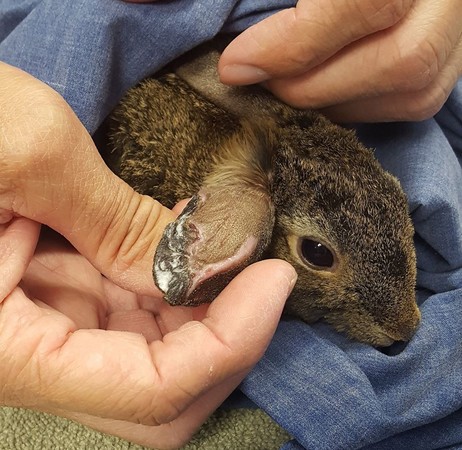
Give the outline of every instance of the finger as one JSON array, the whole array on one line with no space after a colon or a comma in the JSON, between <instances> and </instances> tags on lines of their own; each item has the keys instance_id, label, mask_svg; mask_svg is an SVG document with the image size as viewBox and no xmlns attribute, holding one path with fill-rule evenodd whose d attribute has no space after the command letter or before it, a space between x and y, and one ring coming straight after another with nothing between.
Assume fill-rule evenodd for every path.
<instances>
[{"instance_id":1,"label":"finger","mask_svg":"<svg viewBox=\"0 0 462 450\"><path fill-rule=\"evenodd\" d=\"M34 253L40 231L40 224L22 217L14 217L7 223L0 226L0 303L19 283Z\"/></svg>"},{"instance_id":2,"label":"finger","mask_svg":"<svg viewBox=\"0 0 462 450\"><path fill-rule=\"evenodd\" d=\"M103 277L98 271L63 238L55 232L46 228L42 232L32 260L29 264L26 271L21 280L21 286L36 303L58 311L70 318L78 328L97 328L104 327L107 315L106 303L103 291L101 286Z\"/></svg>"},{"instance_id":3,"label":"finger","mask_svg":"<svg viewBox=\"0 0 462 450\"><path fill-rule=\"evenodd\" d=\"M391 1L379 0L361 0L334 2L318 2L311 0L300 0L295 8L287 9L273 15L243 32L225 49L219 63L219 70L221 81L227 84L250 84L273 78L293 76L305 72L318 65L347 45L363 37L392 26L404 16L412 5L412 0L395 0Z\"/></svg>"},{"instance_id":4,"label":"finger","mask_svg":"<svg viewBox=\"0 0 462 450\"><path fill-rule=\"evenodd\" d=\"M397 94L379 95L375 97L348 102L321 109L321 112L335 122L379 122L402 121L419 121L433 117L443 106L462 73L462 39L439 74L430 85L418 91Z\"/></svg>"},{"instance_id":5,"label":"finger","mask_svg":"<svg viewBox=\"0 0 462 450\"><path fill-rule=\"evenodd\" d=\"M158 293L152 278L152 262L156 244L160 239L165 225L176 218L173 213L149 197L141 196L111 172L100 156L91 138L72 111L62 98L48 87L21 71L5 64L0 64L0 118L2 125L6 124L0 136L0 168L2 173L0 207L49 226L62 234L105 275L127 289L153 294Z\"/></svg>"},{"instance_id":6,"label":"finger","mask_svg":"<svg viewBox=\"0 0 462 450\"><path fill-rule=\"evenodd\" d=\"M457 11L460 5L457 0L442 2L430 2L424 0L415 3L413 8L401 22L391 29L369 36L350 45L316 68L301 75L288 79L270 80L266 85L277 97L297 108L322 108L342 103L387 95L417 92L428 87L446 65L460 37L460 25Z\"/></svg>"},{"instance_id":7,"label":"finger","mask_svg":"<svg viewBox=\"0 0 462 450\"><path fill-rule=\"evenodd\" d=\"M262 355L275 329L285 301L295 281L294 270L285 262L268 260L251 266L236 277L210 308L208 316L203 322L191 322L165 336L163 340L148 345L140 334L94 330L76 330L75 324L55 311L41 309L24 299L17 289L3 304L0 316L0 347L7 350L0 354L1 366L14 359L15 365L8 364L8 379L2 385L8 387L10 403L14 400L25 406L33 405L38 408L54 408L150 425L169 422L177 417L196 399L212 388L229 380L233 388L238 374L241 378Z\"/></svg>"}]
</instances>

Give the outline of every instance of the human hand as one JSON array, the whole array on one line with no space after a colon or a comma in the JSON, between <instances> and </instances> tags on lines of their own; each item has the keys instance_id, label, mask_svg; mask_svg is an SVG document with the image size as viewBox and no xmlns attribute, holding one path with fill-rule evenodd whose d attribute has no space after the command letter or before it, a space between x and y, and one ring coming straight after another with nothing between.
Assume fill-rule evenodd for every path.
<instances>
[{"instance_id":1,"label":"human hand","mask_svg":"<svg viewBox=\"0 0 462 450\"><path fill-rule=\"evenodd\" d=\"M138 194L109 170L100 156L91 138L65 101L49 87L16 68L0 63L0 223L13 225L18 217L26 218L49 226L63 235L101 272L120 286L138 293L159 294L152 278L152 262L156 246L166 224L175 219L175 214L149 197ZM4 297L20 281L17 274L0 287L0 298Z\"/></svg>"},{"instance_id":2,"label":"human hand","mask_svg":"<svg viewBox=\"0 0 462 450\"><path fill-rule=\"evenodd\" d=\"M456 0L441 0L437 2L430 0L362 0L334 2L315 2L311 0L299 0L296 7L279 12L245 31L234 40L224 52L219 63L219 71L222 81L227 84L247 84L265 81L265 86L282 100L296 107L320 109L333 120L342 122L369 121L421 120L433 116L442 106L462 72L462 22L460 18L460 2Z\"/></svg>"},{"instance_id":3,"label":"human hand","mask_svg":"<svg viewBox=\"0 0 462 450\"><path fill-rule=\"evenodd\" d=\"M0 305L0 404L38 409L73 419L99 430L145 445L161 448L173 448L184 444L213 410L224 400L261 356L275 329L286 297L293 283L293 271L287 264L277 261L265 261L250 267L237 276L210 306L195 308L171 307L158 298L137 295L119 288L103 276L65 241L49 233L41 237L37 250L21 283ZM8 274L9 262L4 260L0 264L1 279Z\"/></svg>"},{"instance_id":4,"label":"human hand","mask_svg":"<svg viewBox=\"0 0 462 450\"><path fill-rule=\"evenodd\" d=\"M166 223L177 215L149 198L139 196L110 172L100 158L90 138L64 101L49 88L26 74L10 66L0 64L0 277L0 404L33 408L72 418L101 430L144 444L170 448L182 444L234 388L263 353L274 331L287 296L295 280L294 270L282 261L266 261L249 268L236 278L212 305L194 309L168 307L160 298L151 280L151 269L156 240ZM69 239L80 252L54 233L46 233L39 238L40 223L49 224Z\"/></svg>"}]
</instances>

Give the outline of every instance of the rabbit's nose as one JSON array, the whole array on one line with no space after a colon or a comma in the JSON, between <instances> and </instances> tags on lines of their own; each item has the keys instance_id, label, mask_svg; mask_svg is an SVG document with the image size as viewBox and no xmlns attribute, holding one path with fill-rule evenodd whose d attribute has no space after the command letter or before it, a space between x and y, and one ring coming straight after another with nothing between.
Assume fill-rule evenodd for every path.
<instances>
[{"instance_id":1,"label":"rabbit's nose","mask_svg":"<svg viewBox=\"0 0 462 450\"><path fill-rule=\"evenodd\" d=\"M420 323L421 317L421 313L416 305L411 311L411 312L398 320L396 324L396 329L393 335L395 340L405 341L409 341L414 335Z\"/></svg>"}]
</instances>

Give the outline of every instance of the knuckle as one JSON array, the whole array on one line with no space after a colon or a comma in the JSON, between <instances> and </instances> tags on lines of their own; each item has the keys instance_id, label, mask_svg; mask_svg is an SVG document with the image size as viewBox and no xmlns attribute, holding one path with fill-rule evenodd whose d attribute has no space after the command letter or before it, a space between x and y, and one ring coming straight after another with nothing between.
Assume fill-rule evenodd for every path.
<instances>
[{"instance_id":1,"label":"knuckle","mask_svg":"<svg viewBox=\"0 0 462 450\"><path fill-rule=\"evenodd\" d=\"M439 73L439 66L437 54L434 47L428 42L417 43L413 48L408 49L405 54L400 55L399 63L393 67L391 77L394 81L394 89L398 91L407 91L416 92L428 87Z\"/></svg>"},{"instance_id":2,"label":"knuckle","mask_svg":"<svg viewBox=\"0 0 462 450\"><path fill-rule=\"evenodd\" d=\"M324 40L322 33L314 32L306 34L306 30L311 29L315 30L318 25L314 23L312 17L307 17L305 11L300 8L296 8L293 12L292 27L291 32L287 32L286 26L281 17L281 23L274 27L274 33L277 37L276 42L278 42L280 50L283 51L285 64L288 66L283 69L287 72L295 72L306 67L308 65L314 65L318 64L326 58L326 48L327 44ZM296 34L297 38L293 38Z\"/></svg>"},{"instance_id":3,"label":"knuckle","mask_svg":"<svg viewBox=\"0 0 462 450\"><path fill-rule=\"evenodd\" d=\"M158 202L149 197L138 194L126 185L122 183L112 185L109 190L113 193L99 208L93 220L100 224L94 235L95 262L100 266L110 264L111 278L117 281L120 286L133 290L134 286L127 283L127 274L131 271L139 272L139 267L152 263L152 259L155 251L154 246L160 240L163 230L168 223L174 220L174 215ZM88 214L83 214L79 222L86 224ZM145 282L141 276L138 283Z\"/></svg>"},{"instance_id":4,"label":"knuckle","mask_svg":"<svg viewBox=\"0 0 462 450\"><path fill-rule=\"evenodd\" d=\"M411 0L357 0L356 2L350 3L351 7L355 8L361 22L370 31L375 31L387 28L397 23L401 19L403 18L409 9L412 2Z\"/></svg>"},{"instance_id":5,"label":"knuckle","mask_svg":"<svg viewBox=\"0 0 462 450\"><path fill-rule=\"evenodd\" d=\"M309 65L316 65L321 63L325 58L325 50L323 44L309 39L296 43L292 43L287 46L286 61L287 59L287 66L286 70L290 72L290 68L294 68L298 71L303 70Z\"/></svg>"},{"instance_id":6,"label":"knuckle","mask_svg":"<svg viewBox=\"0 0 462 450\"><path fill-rule=\"evenodd\" d=\"M387 20L389 24L394 24L403 18L409 10L414 0L391 0L393 1L376 2L374 3L379 3L379 7L378 12Z\"/></svg>"}]
</instances>

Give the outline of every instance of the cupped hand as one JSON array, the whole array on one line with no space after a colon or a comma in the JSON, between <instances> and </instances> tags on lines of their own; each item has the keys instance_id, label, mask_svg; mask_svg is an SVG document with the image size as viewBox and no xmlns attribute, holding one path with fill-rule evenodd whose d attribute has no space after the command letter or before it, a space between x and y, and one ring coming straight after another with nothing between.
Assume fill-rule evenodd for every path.
<instances>
[{"instance_id":1,"label":"cupped hand","mask_svg":"<svg viewBox=\"0 0 462 450\"><path fill-rule=\"evenodd\" d=\"M345 0L334 2L317 2L310 0L299 0L295 8L283 10L243 32L225 49L219 64L220 79L226 84L247 84L261 82L283 101L300 108L318 108L335 121L367 121L421 120L432 116L441 108L462 72L462 25L459 0L441 0L437 2L430 0Z\"/></svg>"},{"instance_id":2,"label":"cupped hand","mask_svg":"<svg viewBox=\"0 0 462 450\"><path fill-rule=\"evenodd\" d=\"M152 279L152 261L156 245L166 224L177 215L148 197L141 196L110 172L100 157L90 137L63 99L47 86L13 67L0 63L0 294L0 404L33 408L71 418L100 430L140 443L161 448L172 448L183 444L234 388L262 355L275 329L285 301L295 281L294 269L283 261L265 261L250 267L237 276L212 304L194 309L171 307L162 301ZM48 226L40 233L41 223Z\"/></svg>"},{"instance_id":3,"label":"cupped hand","mask_svg":"<svg viewBox=\"0 0 462 450\"><path fill-rule=\"evenodd\" d=\"M174 448L186 442L206 418L236 386L263 353L276 327L285 300L294 282L294 271L289 265L280 261L264 261L248 268L232 281L212 305L195 308L170 307L158 298L139 295L122 289L103 276L81 255L63 239L48 231L42 234L36 251L20 284L0 303L0 404L38 409L74 419L97 429L146 445L161 448ZM26 219L2 229L0 244L22 227L23 235L33 235L38 227ZM23 261L27 261L36 243L30 238L18 251ZM1 277L5 276L14 263L2 259L0 267Z\"/></svg>"}]
</instances>

